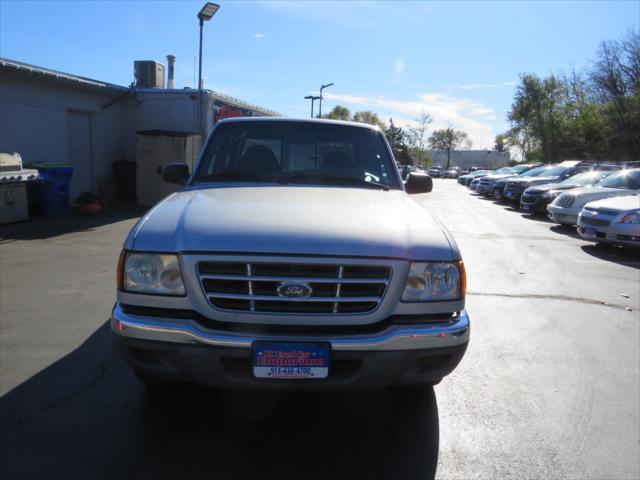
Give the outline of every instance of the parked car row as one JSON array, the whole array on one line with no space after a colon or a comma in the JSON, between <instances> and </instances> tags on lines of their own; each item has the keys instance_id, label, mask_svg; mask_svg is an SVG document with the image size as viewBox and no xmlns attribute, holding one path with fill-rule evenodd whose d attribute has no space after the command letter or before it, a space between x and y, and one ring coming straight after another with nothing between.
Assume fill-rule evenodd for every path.
<instances>
[{"instance_id":1,"label":"parked car row","mask_svg":"<svg viewBox=\"0 0 640 480\"><path fill-rule=\"evenodd\" d=\"M518 209L534 215L545 215L558 224L576 226L578 232L583 238L597 242L640 247L640 169L634 164L589 164L577 161L568 161L552 165L532 164L501 168L494 171L480 170L458 177L458 182L481 195L494 198L498 202L512 203Z\"/></svg>"},{"instance_id":2,"label":"parked car row","mask_svg":"<svg viewBox=\"0 0 640 480\"><path fill-rule=\"evenodd\" d=\"M459 167L452 167L448 169L444 169L443 167L437 166L433 166L428 169L427 172L431 177L436 178L449 178L454 179L459 177L463 172Z\"/></svg>"}]
</instances>

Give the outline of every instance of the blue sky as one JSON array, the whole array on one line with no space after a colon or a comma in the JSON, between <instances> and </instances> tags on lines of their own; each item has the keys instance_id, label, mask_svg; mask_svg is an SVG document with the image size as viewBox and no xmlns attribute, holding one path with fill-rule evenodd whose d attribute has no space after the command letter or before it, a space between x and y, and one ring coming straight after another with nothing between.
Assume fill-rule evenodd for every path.
<instances>
[{"instance_id":1,"label":"blue sky","mask_svg":"<svg viewBox=\"0 0 640 480\"><path fill-rule=\"evenodd\" d=\"M468 132L475 148L491 147L494 135L506 129L506 117L520 73L529 72L542 75L588 66L602 40L620 38L628 29L640 29L640 1L568 2L439 2L221 1L220 11L205 27L203 78L207 87L294 117L309 116L309 103L302 97L317 92L321 83L336 82L325 94L323 112L340 103L353 111L369 109L406 126L423 108L435 118L431 129L450 125ZM198 45L197 13L204 2L143 1L47 2L0 0L0 56L123 85L133 82L133 60L150 59L164 62L167 53L176 55L176 87L194 86L194 68Z\"/></svg>"}]
</instances>

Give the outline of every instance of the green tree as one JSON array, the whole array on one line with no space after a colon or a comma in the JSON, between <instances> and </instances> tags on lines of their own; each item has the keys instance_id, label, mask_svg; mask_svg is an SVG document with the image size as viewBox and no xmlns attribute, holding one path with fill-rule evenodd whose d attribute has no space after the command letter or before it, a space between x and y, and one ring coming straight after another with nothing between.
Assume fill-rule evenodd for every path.
<instances>
[{"instance_id":1,"label":"green tree","mask_svg":"<svg viewBox=\"0 0 640 480\"><path fill-rule=\"evenodd\" d=\"M521 77L521 82L517 89L513 105L509 114L509 119L518 130L530 132L539 142L544 160L553 162L560 160L561 154L559 146L561 134L560 128L562 124L561 118L564 111L563 99L566 98L565 85L560 79L553 75L543 79L533 74L526 74Z\"/></svg>"},{"instance_id":2,"label":"green tree","mask_svg":"<svg viewBox=\"0 0 640 480\"><path fill-rule=\"evenodd\" d=\"M355 122L365 123L383 128L385 127L384 122L381 121L378 115L369 110L364 111L359 111L354 113L352 120Z\"/></svg>"},{"instance_id":3,"label":"green tree","mask_svg":"<svg viewBox=\"0 0 640 480\"><path fill-rule=\"evenodd\" d=\"M447 152L447 157L446 170L450 167L451 152L456 150L463 146L468 148L471 146L471 142L465 132L455 130L451 128L447 128L445 129L437 130L433 132L429 139L429 145L432 150L439 150Z\"/></svg>"},{"instance_id":4,"label":"green tree","mask_svg":"<svg viewBox=\"0 0 640 480\"><path fill-rule=\"evenodd\" d=\"M504 135L508 146L511 147L517 148L518 152L522 161L531 161L533 147L532 144L532 137L529 131L525 128L520 128L516 126L508 130Z\"/></svg>"},{"instance_id":5,"label":"green tree","mask_svg":"<svg viewBox=\"0 0 640 480\"><path fill-rule=\"evenodd\" d=\"M396 161L397 161L404 165L409 165L412 164L406 141L406 134L402 128L395 125L391 118L389 125L385 130L385 134L395 157Z\"/></svg>"},{"instance_id":6,"label":"green tree","mask_svg":"<svg viewBox=\"0 0 640 480\"><path fill-rule=\"evenodd\" d=\"M640 34L630 30L622 40L616 41L603 42L600 46L597 59L590 73L590 78L597 96L603 105L603 113L611 127L609 140L615 150L619 152L624 151L628 156L637 158L640 154Z\"/></svg>"},{"instance_id":7,"label":"green tree","mask_svg":"<svg viewBox=\"0 0 640 480\"><path fill-rule=\"evenodd\" d=\"M417 155L417 164L422 166L422 156L424 155L425 137L427 128L430 123L432 123L432 117L423 110L414 120L416 123L415 127L409 129L410 142L413 148L412 149Z\"/></svg>"},{"instance_id":8,"label":"green tree","mask_svg":"<svg viewBox=\"0 0 640 480\"><path fill-rule=\"evenodd\" d=\"M336 105L330 112L322 117L327 119L340 120L349 121L351 118L351 113L349 109L340 105Z\"/></svg>"},{"instance_id":9,"label":"green tree","mask_svg":"<svg viewBox=\"0 0 640 480\"><path fill-rule=\"evenodd\" d=\"M499 152L506 152L507 150L507 142L506 138L504 134L498 134L497 136L496 134L493 150Z\"/></svg>"}]
</instances>

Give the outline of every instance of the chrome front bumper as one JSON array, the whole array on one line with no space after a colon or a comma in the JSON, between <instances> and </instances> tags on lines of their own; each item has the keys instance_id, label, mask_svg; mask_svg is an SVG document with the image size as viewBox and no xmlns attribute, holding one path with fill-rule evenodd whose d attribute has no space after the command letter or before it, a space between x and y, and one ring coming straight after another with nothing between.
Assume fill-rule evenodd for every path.
<instances>
[{"instance_id":1,"label":"chrome front bumper","mask_svg":"<svg viewBox=\"0 0 640 480\"><path fill-rule=\"evenodd\" d=\"M214 347L229 347L250 349L254 341L265 340L296 341L326 341L331 343L333 351L392 351L419 350L457 346L468 342L470 334L470 321L465 309L449 322L417 325L393 324L379 332L363 334L337 335L295 335L255 334L231 332L207 329L193 320L176 318L163 318L135 315L123 311L118 303L113 308L110 324L114 333L120 336L133 339L194 345L208 345Z\"/></svg>"}]
</instances>

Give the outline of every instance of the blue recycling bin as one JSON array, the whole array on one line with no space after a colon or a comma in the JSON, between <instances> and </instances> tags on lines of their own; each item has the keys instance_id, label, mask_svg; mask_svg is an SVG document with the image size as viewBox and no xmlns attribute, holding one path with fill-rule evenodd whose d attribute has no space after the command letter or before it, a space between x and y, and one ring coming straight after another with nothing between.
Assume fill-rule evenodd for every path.
<instances>
[{"instance_id":1,"label":"blue recycling bin","mask_svg":"<svg viewBox=\"0 0 640 480\"><path fill-rule=\"evenodd\" d=\"M41 180L34 182L33 188L34 200L37 210L46 216L54 216L66 213L70 210L70 183L74 167L69 164L59 163L49 163L39 162L30 165L30 168L34 168L38 170Z\"/></svg>"}]
</instances>

